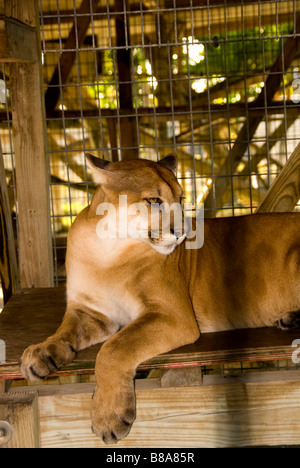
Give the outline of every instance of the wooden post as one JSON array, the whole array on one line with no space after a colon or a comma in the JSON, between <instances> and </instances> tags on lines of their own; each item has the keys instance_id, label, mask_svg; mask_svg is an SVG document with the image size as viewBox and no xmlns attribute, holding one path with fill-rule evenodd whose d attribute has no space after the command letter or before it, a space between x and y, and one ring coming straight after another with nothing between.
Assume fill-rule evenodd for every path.
<instances>
[{"instance_id":1,"label":"wooden post","mask_svg":"<svg viewBox=\"0 0 300 468\"><path fill-rule=\"evenodd\" d=\"M263 200L256 211L257 213L266 212L292 212L300 199L300 143L299 143L282 170L271 186Z\"/></svg>"},{"instance_id":2,"label":"wooden post","mask_svg":"<svg viewBox=\"0 0 300 468\"><path fill-rule=\"evenodd\" d=\"M90 5L90 0L83 0L78 10L78 16L76 24L75 21L63 48L67 51L61 54L61 59L54 72L45 96L46 107L47 111L54 111L59 100L61 90L60 85L64 85L66 83L75 61L77 53L74 49L79 48L82 44L84 40L91 21L91 14L96 11L98 0L93 0ZM92 4L92 12L91 10L91 6Z\"/></svg>"},{"instance_id":3,"label":"wooden post","mask_svg":"<svg viewBox=\"0 0 300 468\"><path fill-rule=\"evenodd\" d=\"M53 266L50 215L49 190L49 167L47 151L47 139L41 66L40 35L38 25L38 8L36 0L5 0L6 16L22 22L35 29L36 35L37 61L29 63L11 63L11 88L13 127L18 205L19 237L19 254L21 287L34 287L53 286Z\"/></svg>"},{"instance_id":4,"label":"wooden post","mask_svg":"<svg viewBox=\"0 0 300 468\"><path fill-rule=\"evenodd\" d=\"M116 16L116 36L118 49L117 50L117 64L118 70L119 92L120 118L120 143L122 160L134 159L139 157L139 152L137 136L136 117L127 117L126 113L134 114L132 92L131 57L130 50L126 48L126 40L128 46L130 37L129 28L129 22L125 11L123 15L122 13L127 2L122 0L115 0L115 9L118 13Z\"/></svg>"},{"instance_id":5,"label":"wooden post","mask_svg":"<svg viewBox=\"0 0 300 468\"><path fill-rule=\"evenodd\" d=\"M116 123L116 119L112 118L107 118L106 120L111 148L111 158L112 162L114 162L118 161L118 151L117 147L118 145L117 140L117 136L116 132L117 128Z\"/></svg>"},{"instance_id":6,"label":"wooden post","mask_svg":"<svg viewBox=\"0 0 300 468\"><path fill-rule=\"evenodd\" d=\"M18 273L16 256L14 236L8 195L2 151L1 140L0 141L0 230L1 234L0 241L0 274L4 300L4 305L8 300L14 291L14 290L18 288Z\"/></svg>"}]
</instances>

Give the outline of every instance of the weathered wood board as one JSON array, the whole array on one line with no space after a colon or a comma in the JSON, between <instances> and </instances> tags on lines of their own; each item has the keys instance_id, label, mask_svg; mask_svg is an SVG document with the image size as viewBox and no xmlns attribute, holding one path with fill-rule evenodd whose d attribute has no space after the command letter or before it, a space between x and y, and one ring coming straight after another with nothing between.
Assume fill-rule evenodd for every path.
<instances>
[{"instance_id":1,"label":"weathered wood board","mask_svg":"<svg viewBox=\"0 0 300 468\"><path fill-rule=\"evenodd\" d=\"M288 160L278 176L268 191L265 197L255 212L288 212L293 211L300 198L300 143L299 143Z\"/></svg>"},{"instance_id":2,"label":"weathered wood board","mask_svg":"<svg viewBox=\"0 0 300 468\"><path fill-rule=\"evenodd\" d=\"M300 436L300 381L281 381L253 383L143 390L137 390L137 418L129 435L113 448L146 447L176 448L189 447L244 447L248 446L298 444ZM92 393L79 393L54 396L39 396L41 446L46 448L57 447L65 448L96 447L108 447L91 432L90 413Z\"/></svg>"}]
</instances>

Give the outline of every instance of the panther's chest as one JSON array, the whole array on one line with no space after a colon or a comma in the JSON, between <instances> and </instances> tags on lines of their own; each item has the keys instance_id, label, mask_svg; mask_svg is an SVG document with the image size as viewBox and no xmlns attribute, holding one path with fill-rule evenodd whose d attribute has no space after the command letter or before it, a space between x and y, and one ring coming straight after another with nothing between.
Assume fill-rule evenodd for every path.
<instances>
[{"instance_id":1,"label":"panther's chest","mask_svg":"<svg viewBox=\"0 0 300 468\"><path fill-rule=\"evenodd\" d=\"M153 265L153 249L143 242L135 239L100 239L93 234L94 229L85 236L79 231L75 237L73 233L72 242L68 245L67 266L67 295L68 301L74 301L90 309L96 313L101 313L107 316L121 327L126 325L137 318L141 313L144 307L140 296L143 289L142 283L146 276L151 276Z\"/></svg>"},{"instance_id":2,"label":"panther's chest","mask_svg":"<svg viewBox=\"0 0 300 468\"><path fill-rule=\"evenodd\" d=\"M138 297L134 290L123 277L115 278L103 277L99 271L97 274L91 274L83 269L79 275L72 275L72 273L68 275L67 290L67 297L68 301L74 301L83 307L90 309L95 317L99 313L103 314L108 317L121 327L125 326L137 318L141 312L142 306Z\"/></svg>"}]
</instances>

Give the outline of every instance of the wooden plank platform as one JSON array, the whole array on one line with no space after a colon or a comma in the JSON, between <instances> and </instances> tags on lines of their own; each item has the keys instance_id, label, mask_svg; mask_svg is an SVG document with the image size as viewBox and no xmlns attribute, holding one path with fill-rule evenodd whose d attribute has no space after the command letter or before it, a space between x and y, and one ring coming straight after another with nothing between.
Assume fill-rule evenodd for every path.
<instances>
[{"instance_id":1,"label":"wooden plank platform","mask_svg":"<svg viewBox=\"0 0 300 468\"><path fill-rule=\"evenodd\" d=\"M300 329L285 331L275 328L262 328L258 329L248 329L202 334L200 338L196 343L181 347L168 353L155 357L139 366L139 370L146 370L154 368L170 368L199 366L242 361L258 361L290 358L295 349L292 345L293 340L300 339ZM39 343L55 332L61 322L65 309L65 287L23 290L16 292L9 301L0 315L0 339L5 341L6 349L6 363L0 363L0 379L12 379L21 378L18 362L25 348L31 344ZM93 373L95 360L101 345L96 345L78 353L77 357L72 364L58 371L57 375Z\"/></svg>"},{"instance_id":2,"label":"wooden plank platform","mask_svg":"<svg viewBox=\"0 0 300 468\"><path fill-rule=\"evenodd\" d=\"M136 391L137 403L137 418L128 436L116 445L105 446L101 440L91 433L90 425L90 407L92 399L92 392L88 387L84 393L85 384L76 384L76 391L83 387L80 393L67 392L59 395L39 396L40 434L42 448L109 448L116 450L123 448L211 448L290 445L299 444L300 426L300 382L287 379L273 382L216 385L193 387L147 389Z\"/></svg>"}]
</instances>

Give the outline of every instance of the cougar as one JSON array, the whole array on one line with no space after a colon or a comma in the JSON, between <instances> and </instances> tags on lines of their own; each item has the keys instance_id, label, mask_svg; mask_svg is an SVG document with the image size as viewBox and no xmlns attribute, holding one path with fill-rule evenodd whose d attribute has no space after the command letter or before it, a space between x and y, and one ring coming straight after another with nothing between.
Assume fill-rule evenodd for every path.
<instances>
[{"instance_id":1,"label":"cougar","mask_svg":"<svg viewBox=\"0 0 300 468\"><path fill-rule=\"evenodd\" d=\"M95 363L96 386L91 413L93 432L107 443L114 443L128 434L135 418L135 402L134 377L139 364L157 355L193 342L203 333L241 328L273 326L289 327L297 323L297 313L300 309L300 217L298 213L282 214L260 214L229 218L206 219L204 223L204 244L200 249L187 248L187 235L184 225L175 227L175 216L170 216L169 232L163 236L162 222L155 231L150 227L152 205L168 207L174 204L183 208L183 191L175 176L177 161L175 156L169 155L158 163L146 160L137 160L109 163L88 154L88 162L93 171L95 180L99 185L90 205L81 212L71 227L68 237L66 264L67 272L67 306L63 322L55 334L42 343L33 345L24 351L21 361L22 374L29 380L42 379L73 360L77 352L96 343L103 343ZM124 235L124 223L135 225L137 235ZM127 220L120 211L120 194L126 202ZM140 207L139 211L129 210L132 206Z\"/></svg>"}]
</instances>

